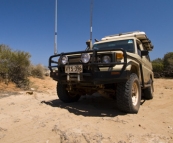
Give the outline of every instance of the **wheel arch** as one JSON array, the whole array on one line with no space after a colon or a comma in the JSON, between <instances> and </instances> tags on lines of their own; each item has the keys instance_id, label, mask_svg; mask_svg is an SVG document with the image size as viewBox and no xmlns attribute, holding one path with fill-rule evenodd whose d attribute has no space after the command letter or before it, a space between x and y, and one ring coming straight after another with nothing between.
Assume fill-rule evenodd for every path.
<instances>
[{"instance_id":1,"label":"wheel arch","mask_svg":"<svg viewBox=\"0 0 173 143\"><path fill-rule=\"evenodd\" d=\"M138 63L131 61L130 61L127 66L128 66L128 70L132 73L135 73L138 77L141 83L142 79L141 76L140 67L139 63Z\"/></svg>"}]
</instances>

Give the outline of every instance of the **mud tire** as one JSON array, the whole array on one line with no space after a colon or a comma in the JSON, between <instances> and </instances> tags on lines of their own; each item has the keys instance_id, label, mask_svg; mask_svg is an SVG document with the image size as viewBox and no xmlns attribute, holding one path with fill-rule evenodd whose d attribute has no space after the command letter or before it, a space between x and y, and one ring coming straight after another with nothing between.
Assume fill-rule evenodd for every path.
<instances>
[{"instance_id":1,"label":"mud tire","mask_svg":"<svg viewBox=\"0 0 173 143\"><path fill-rule=\"evenodd\" d=\"M128 82L119 83L117 86L116 94L117 96L117 105L118 109L124 112L129 113L137 113L140 107L141 95L141 88L138 77L137 76L135 73L133 73L129 76L131 77L126 81ZM135 92L134 90L135 88ZM136 96L136 100L135 98Z\"/></svg>"},{"instance_id":2,"label":"mud tire","mask_svg":"<svg viewBox=\"0 0 173 143\"><path fill-rule=\"evenodd\" d=\"M66 90L66 85L60 84L62 83L57 83L57 94L60 100L66 103L76 102L80 99L80 95L79 95L75 94L77 95L71 94Z\"/></svg>"}]
</instances>

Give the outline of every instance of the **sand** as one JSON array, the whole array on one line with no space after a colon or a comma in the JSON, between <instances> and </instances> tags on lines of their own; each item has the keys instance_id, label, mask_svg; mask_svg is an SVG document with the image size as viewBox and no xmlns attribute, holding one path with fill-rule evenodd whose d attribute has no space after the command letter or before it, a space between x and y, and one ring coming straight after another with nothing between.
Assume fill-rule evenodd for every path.
<instances>
[{"instance_id":1,"label":"sand","mask_svg":"<svg viewBox=\"0 0 173 143\"><path fill-rule=\"evenodd\" d=\"M0 82L0 143L173 143L173 79L155 79L154 85L155 89L153 100L142 100L138 114L126 114L117 110L115 101L102 97L97 94L90 96L88 95L81 98L78 102L65 104L59 100L56 94L56 82L47 77L43 80L39 79L31 78L33 91L33 94L27 94L27 92L16 88L13 84L6 85Z\"/></svg>"}]
</instances>

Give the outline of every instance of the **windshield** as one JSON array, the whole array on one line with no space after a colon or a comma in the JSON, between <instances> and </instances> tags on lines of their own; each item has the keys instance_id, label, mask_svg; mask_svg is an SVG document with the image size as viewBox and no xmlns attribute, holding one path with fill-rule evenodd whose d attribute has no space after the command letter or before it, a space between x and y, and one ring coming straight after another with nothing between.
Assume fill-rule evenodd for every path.
<instances>
[{"instance_id":1,"label":"windshield","mask_svg":"<svg viewBox=\"0 0 173 143\"><path fill-rule=\"evenodd\" d=\"M96 44L93 45L93 49L96 50L111 49L119 49L121 48L128 52L134 53L134 40L132 39L127 39L129 40L124 40L116 41L108 42L104 43Z\"/></svg>"}]
</instances>

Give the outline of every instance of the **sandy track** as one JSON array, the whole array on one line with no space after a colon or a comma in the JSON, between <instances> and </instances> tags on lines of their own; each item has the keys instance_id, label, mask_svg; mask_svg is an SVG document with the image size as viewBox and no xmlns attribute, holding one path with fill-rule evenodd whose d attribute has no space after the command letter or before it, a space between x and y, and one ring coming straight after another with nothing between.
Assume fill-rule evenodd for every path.
<instances>
[{"instance_id":1,"label":"sandy track","mask_svg":"<svg viewBox=\"0 0 173 143\"><path fill-rule=\"evenodd\" d=\"M173 80L169 79L159 79L155 80L155 95L153 100L146 101L142 100L140 109L138 114L125 114L117 110L115 102L109 99L106 99L95 94L92 96L87 96L83 97L76 103L65 104L59 100L56 94L55 87L56 83L49 79L48 79L37 82L38 86L37 91L43 91L41 92L36 92L32 95L26 94L26 91L20 91L16 94L10 93L0 92L0 143L66 143L173 143Z\"/></svg>"}]
</instances>

